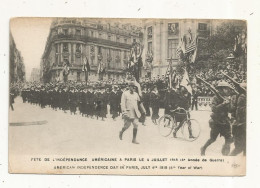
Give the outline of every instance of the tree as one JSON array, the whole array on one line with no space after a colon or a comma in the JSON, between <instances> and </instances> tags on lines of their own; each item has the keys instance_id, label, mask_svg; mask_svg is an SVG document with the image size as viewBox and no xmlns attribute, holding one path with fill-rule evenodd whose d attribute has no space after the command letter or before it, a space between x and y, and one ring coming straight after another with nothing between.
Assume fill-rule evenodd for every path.
<instances>
[{"instance_id":1,"label":"tree","mask_svg":"<svg viewBox=\"0 0 260 188\"><path fill-rule=\"evenodd\" d=\"M234 50L235 40L236 37L245 30L246 30L246 22L242 21L226 21L217 26L217 28L211 33L213 33L208 39L204 40L199 40L198 54L196 63L201 66L211 66L215 67L219 62L223 62L227 59L226 58L230 53L230 52Z\"/></svg>"}]
</instances>

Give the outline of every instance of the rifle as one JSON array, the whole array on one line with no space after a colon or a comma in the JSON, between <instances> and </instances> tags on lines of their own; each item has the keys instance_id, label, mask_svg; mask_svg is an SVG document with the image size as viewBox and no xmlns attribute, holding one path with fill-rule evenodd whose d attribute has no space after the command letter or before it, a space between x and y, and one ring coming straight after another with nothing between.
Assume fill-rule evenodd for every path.
<instances>
[{"instance_id":1,"label":"rifle","mask_svg":"<svg viewBox=\"0 0 260 188\"><path fill-rule=\"evenodd\" d=\"M223 102L226 100L218 91L214 86L209 83L198 76L196 76L196 78L203 82L218 98Z\"/></svg>"},{"instance_id":2,"label":"rifle","mask_svg":"<svg viewBox=\"0 0 260 188\"><path fill-rule=\"evenodd\" d=\"M240 86L240 84L232 78L222 71L221 72L224 76L230 80L235 87L235 88L238 92L239 93L245 94L246 96L246 89Z\"/></svg>"}]
</instances>

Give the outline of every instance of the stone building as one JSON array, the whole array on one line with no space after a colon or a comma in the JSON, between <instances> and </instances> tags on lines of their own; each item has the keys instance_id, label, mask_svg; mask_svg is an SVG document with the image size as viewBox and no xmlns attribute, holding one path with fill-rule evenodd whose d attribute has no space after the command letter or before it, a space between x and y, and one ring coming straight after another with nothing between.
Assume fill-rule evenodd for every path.
<instances>
[{"instance_id":1,"label":"stone building","mask_svg":"<svg viewBox=\"0 0 260 188\"><path fill-rule=\"evenodd\" d=\"M26 80L25 75L25 67L24 63L23 58L20 51L17 48L15 42L11 33L10 34L10 44L9 49L10 47L9 56L9 64L10 68L9 73L10 73L9 78L10 83L23 82Z\"/></svg>"},{"instance_id":2,"label":"stone building","mask_svg":"<svg viewBox=\"0 0 260 188\"><path fill-rule=\"evenodd\" d=\"M130 51L131 46L134 41L139 41L142 37L141 32L142 28L125 22L121 22L111 20L93 19L82 19L70 18L68 19L60 18L53 21L42 57L41 64L41 73L42 81L46 82L53 81L63 81L63 70L64 62L69 62L70 68L70 72L67 80L82 81L86 78L82 69L84 61L87 58L90 65L90 71L89 80L97 80L98 78L97 72L99 63L102 62L106 71L103 80L112 78L117 79L123 77Z\"/></svg>"},{"instance_id":3,"label":"stone building","mask_svg":"<svg viewBox=\"0 0 260 188\"><path fill-rule=\"evenodd\" d=\"M39 82L40 80L40 70L37 68L33 68L31 72L30 79L31 82Z\"/></svg>"},{"instance_id":4,"label":"stone building","mask_svg":"<svg viewBox=\"0 0 260 188\"><path fill-rule=\"evenodd\" d=\"M172 57L173 66L177 64L178 60L176 50L181 42L181 39L185 36L188 38L192 37L194 40L198 35L198 41L206 39L211 34L212 26L212 20L205 20L165 19L146 19L142 21L143 31L143 42L144 48L143 59L146 60L144 64L143 76L152 77L160 76L165 74L170 60ZM151 62L148 60L152 60Z\"/></svg>"}]
</instances>

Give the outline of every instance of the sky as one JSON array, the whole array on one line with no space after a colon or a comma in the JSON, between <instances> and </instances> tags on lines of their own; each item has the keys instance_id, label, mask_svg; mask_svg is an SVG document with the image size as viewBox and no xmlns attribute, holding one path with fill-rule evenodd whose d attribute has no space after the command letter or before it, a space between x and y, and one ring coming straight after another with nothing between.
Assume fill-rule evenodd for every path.
<instances>
[{"instance_id":1,"label":"sky","mask_svg":"<svg viewBox=\"0 0 260 188\"><path fill-rule=\"evenodd\" d=\"M50 27L52 20L51 18L13 18L10 22L10 29L16 44L17 49L21 52L21 54L24 59L25 68L26 74L26 79L28 80L30 79L31 71L34 68L40 68L41 57L44 51L46 41L49 33Z\"/></svg>"}]
</instances>

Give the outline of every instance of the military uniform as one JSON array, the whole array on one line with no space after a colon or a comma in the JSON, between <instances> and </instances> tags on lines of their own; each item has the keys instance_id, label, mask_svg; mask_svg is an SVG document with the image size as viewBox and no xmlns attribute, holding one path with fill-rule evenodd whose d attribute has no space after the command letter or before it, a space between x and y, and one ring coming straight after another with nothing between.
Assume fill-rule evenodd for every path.
<instances>
[{"instance_id":1,"label":"military uniform","mask_svg":"<svg viewBox=\"0 0 260 188\"><path fill-rule=\"evenodd\" d=\"M244 94L239 94L237 100L237 102L235 114L235 122L233 123L232 130L233 135L234 139L234 143L235 147L233 151L232 151L230 155L234 156L239 154L239 153L243 152L244 156L246 153L246 95Z\"/></svg>"},{"instance_id":2,"label":"military uniform","mask_svg":"<svg viewBox=\"0 0 260 188\"><path fill-rule=\"evenodd\" d=\"M208 146L212 144L216 140L219 135L223 136L225 139L225 143L222 149L222 153L223 155L227 155L229 152L231 141L232 143L231 129L228 116L229 106L229 104L223 103L218 97L214 96L212 102L212 107L211 105L212 110L211 119L209 120L209 124L211 129L210 134L210 138L201 149L201 155L205 155L205 152Z\"/></svg>"},{"instance_id":3,"label":"military uniform","mask_svg":"<svg viewBox=\"0 0 260 188\"><path fill-rule=\"evenodd\" d=\"M132 143L137 144L139 144L136 140L138 124L138 118L142 117L141 116L141 114L138 108L138 102L140 102L140 100L139 95L135 92L129 91L131 90L127 90L123 92L121 100L121 107L123 115L124 123L124 125L122 129L119 134L120 141L122 138L124 131L128 129L132 123L134 127L133 130L133 136ZM131 82L130 81L131 86L129 87L133 87L135 83Z\"/></svg>"},{"instance_id":4,"label":"military uniform","mask_svg":"<svg viewBox=\"0 0 260 188\"><path fill-rule=\"evenodd\" d=\"M118 92L114 90L110 93L109 99L110 107L110 114L111 114L113 119L114 119L119 116L120 104L120 100L119 96L120 97Z\"/></svg>"},{"instance_id":5,"label":"military uniform","mask_svg":"<svg viewBox=\"0 0 260 188\"><path fill-rule=\"evenodd\" d=\"M159 118L159 109L160 107L159 94L158 92L153 91L152 90L150 99L152 111L152 118L151 116L153 123L157 124L156 120Z\"/></svg>"}]
</instances>

